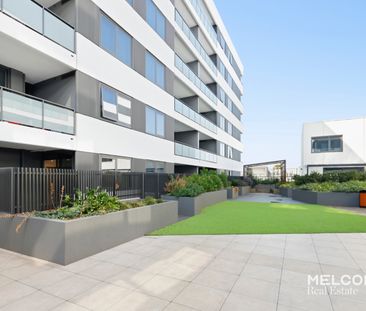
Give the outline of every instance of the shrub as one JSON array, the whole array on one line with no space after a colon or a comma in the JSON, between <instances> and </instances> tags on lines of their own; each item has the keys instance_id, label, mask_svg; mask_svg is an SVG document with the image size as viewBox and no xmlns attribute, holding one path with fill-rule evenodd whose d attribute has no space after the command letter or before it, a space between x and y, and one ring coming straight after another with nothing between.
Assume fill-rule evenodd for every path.
<instances>
[{"instance_id":1,"label":"shrub","mask_svg":"<svg viewBox=\"0 0 366 311\"><path fill-rule=\"evenodd\" d=\"M171 194L178 197L193 197L197 196L202 193L205 192L204 188L200 185L196 183L192 182L188 182L186 186L182 188L178 188L173 192Z\"/></svg>"},{"instance_id":2,"label":"shrub","mask_svg":"<svg viewBox=\"0 0 366 311\"><path fill-rule=\"evenodd\" d=\"M228 177L226 173L223 172L218 175L221 180L222 183L224 188L225 188L229 187L232 183L228 180Z\"/></svg>"},{"instance_id":3,"label":"shrub","mask_svg":"<svg viewBox=\"0 0 366 311\"><path fill-rule=\"evenodd\" d=\"M289 182L285 183L281 183L280 186L280 187L285 188L289 188L291 189L296 187L295 183L293 182Z\"/></svg>"},{"instance_id":4,"label":"shrub","mask_svg":"<svg viewBox=\"0 0 366 311\"><path fill-rule=\"evenodd\" d=\"M308 190L318 192L358 192L362 190L366 190L366 181L362 181L352 180L351 181L343 182L330 182L314 183L310 183L300 186L299 189L306 190Z\"/></svg>"},{"instance_id":5,"label":"shrub","mask_svg":"<svg viewBox=\"0 0 366 311\"><path fill-rule=\"evenodd\" d=\"M296 185L304 185L310 183L334 182L341 182L356 181L366 181L366 173L359 171L348 171L344 172L340 171L341 172L331 172L322 174L315 172L301 176L297 175L294 176L294 180Z\"/></svg>"},{"instance_id":6,"label":"shrub","mask_svg":"<svg viewBox=\"0 0 366 311\"><path fill-rule=\"evenodd\" d=\"M236 187L247 186L249 185L248 182L245 181L241 179L237 178L233 179L231 181L231 186Z\"/></svg>"}]
</instances>

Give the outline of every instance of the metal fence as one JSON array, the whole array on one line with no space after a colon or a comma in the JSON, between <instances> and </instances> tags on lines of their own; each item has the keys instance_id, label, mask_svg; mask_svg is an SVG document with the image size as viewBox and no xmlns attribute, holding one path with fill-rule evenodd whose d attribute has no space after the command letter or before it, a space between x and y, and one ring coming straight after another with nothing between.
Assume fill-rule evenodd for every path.
<instances>
[{"instance_id":1,"label":"metal fence","mask_svg":"<svg viewBox=\"0 0 366 311\"><path fill-rule=\"evenodd\" d=\"M13 213L19 213L51 209L59 207L63 197L67 194L73 197L78 189L84 193L89 189L97 188L98 187L112 195L121 199L136 198L143 198L147 196L153 196L157 198L166 192L164 190L165 183L175 174L159 173L144 173L130 172L108 171L92 171L65 169L20 168L0 168L0 195L1 199L0 208L0 212Z\"/></svg>"}]
</instances>

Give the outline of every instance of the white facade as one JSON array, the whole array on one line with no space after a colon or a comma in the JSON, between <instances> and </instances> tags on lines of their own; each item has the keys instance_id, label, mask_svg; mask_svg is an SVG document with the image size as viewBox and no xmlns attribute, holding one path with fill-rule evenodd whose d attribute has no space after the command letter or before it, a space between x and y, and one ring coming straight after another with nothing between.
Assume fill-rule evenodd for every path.
<instances>
[{"instance_id":1,"label":"white facade","mask_svg":"<svg viewBox=\"0 0 366 311\"><path fill-rule=\"evenodd\" d=\"M0 102L2 109L0 128L0 166L29 166L44 167L47 160L59 159L59 167L96 169L103 168L103 159L111 158L130 159L131 166L122 169L145 171L154 163L166 172L190 172L206 167L238 174L242 172L241 154L243 150L242 139L243 126L241 120L243 109L241 98L243 91L241 81L243 67L213 0L130 0L36 1L22 0L18 3L11 0L3 0L0 15ZM149 130L152 125L157 133Z\"/></svg>"},{"instance_id":2,"label":"white facade","mask_svg":"<svg viewBox=\"0 0 366 311\"><path fill-rule=\"evenodd\" d=\"M302 138L302 164L304 172L311 172L315 171L321 173L332 170L343 170L352 169L364 170L366 163L366 117L354 119L316 122L304 124Z\"/></svg>"}]
</instances>

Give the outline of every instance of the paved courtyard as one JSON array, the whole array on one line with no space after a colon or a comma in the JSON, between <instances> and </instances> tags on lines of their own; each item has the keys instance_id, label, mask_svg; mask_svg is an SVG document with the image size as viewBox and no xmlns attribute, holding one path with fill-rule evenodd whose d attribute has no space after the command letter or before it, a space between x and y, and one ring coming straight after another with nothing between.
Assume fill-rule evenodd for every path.
<instances>
[{"instance_id":1,"label":"paved courtyard","mask_svg":"<svg viewBox=\"0 0 366 311\"><path fill-rule=\"evenodd\" d=\"M315 235L243 235L143 237L67 266L61 266L0 250L0 310L134 310L164 310L168 311L209 310L223 310L227 311L244 310L284 311L295 310L334 310L339 311L366 310L366 286L357 286L358 293L346 296L329 295L330 288L322 295L308 295L307 275L328 274L338 277L344 274L357 275L364 275L366 271L366 234L317 234Z\"/></svg>"}]
</instances>

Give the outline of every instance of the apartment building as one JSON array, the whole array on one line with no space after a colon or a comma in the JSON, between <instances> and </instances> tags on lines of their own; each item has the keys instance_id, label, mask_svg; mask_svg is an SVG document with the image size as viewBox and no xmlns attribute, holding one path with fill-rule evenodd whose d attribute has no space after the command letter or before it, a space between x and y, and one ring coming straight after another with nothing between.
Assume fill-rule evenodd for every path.
<instances>
[{"instance_id":1,"label":"apartment building","mask_svg":"<svg viewBox=\"0 0 366 311\"><path fill-rule=\"evenodd\" d=\"M0 16L0 167L10 166L116 170L177 173L197 172L200 168L211 168L237 175L242 172L241 156L243 149L241 139L243 128L241 120L243 112L241 100L243 89L241 82L243 67L213 0L0 0L1 9Z\"/></svg>"},{"instance_id":2,"label":"apartment building","mask_svg":"<svg viewBox=\"0 0 366 311\"><path fill-rule=\"evenodd\" d=\"M358 170L365 171L366 163L366 117L353 119L315 122L313 123L306 123L303 125L302 144L302 167L304 173L318 172L321 173L333 171Z\"/></svg>"}]
</instances>

